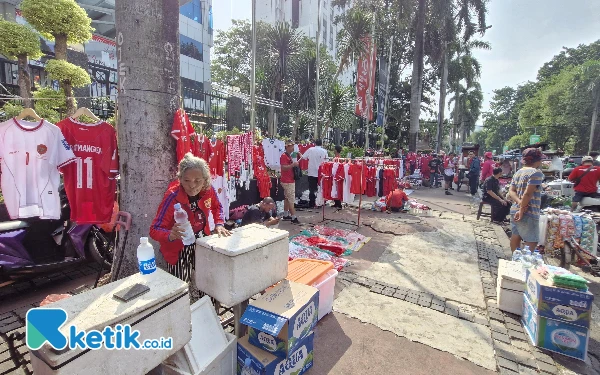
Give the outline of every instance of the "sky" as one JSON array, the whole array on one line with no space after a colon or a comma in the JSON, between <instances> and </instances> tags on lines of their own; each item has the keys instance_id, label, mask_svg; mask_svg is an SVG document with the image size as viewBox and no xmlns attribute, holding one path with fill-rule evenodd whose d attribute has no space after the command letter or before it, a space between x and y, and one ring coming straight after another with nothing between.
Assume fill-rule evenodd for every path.
<instances>
[{"instance_id":1,"label":"sky","mask_svg":"<svg viewBox=\"0 0 600 375\"><path fill-rule=\"evenodd\" d=\"M529 80L535 80L539 68L561 51L562 47L575 47L580 44L587 44L600 39L600 23L597 18L600 13L600 0L491 0L488 7L487 24L492 26L482 39L491 43L492 47L491 51L478 51L474 53L482 65L482 75L480 81L484 95L484 103L482 111L487 111L493 95L493 90L508 86L516 86ZM213 9L215 29L226 29L230 27L232 19L251 19L251 0L213 0Z\"/></svg>"}]
</instances>

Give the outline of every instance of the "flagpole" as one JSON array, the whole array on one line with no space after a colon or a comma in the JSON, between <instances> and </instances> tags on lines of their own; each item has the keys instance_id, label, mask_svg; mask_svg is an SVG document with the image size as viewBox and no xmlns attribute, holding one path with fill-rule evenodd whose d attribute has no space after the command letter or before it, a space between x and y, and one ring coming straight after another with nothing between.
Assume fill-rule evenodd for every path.
<instances>
[{"instance_id":1,"label":"flagpole","mask_svg":"<svg viewBox=\"0 0 600 375\"><path fill-rule=\"evenodd\" d=\"M320 63L320 46L321 24L321 0L318 0L317 28L316 43L316 71L315 94L315 117L314 138L321 138L321 134L318 134L318 126L319 104L319 95Z\"/></svg>"},{"instance_id":2,"label":"flagpole","mask_svg":"<svg viewBox=\"0 0 600 375\"><path fill-rule=\"evenodd\" d=\"M385 128L387 119L386 117L387 113L387 109L388 99L390 89L389 85L391 68L391 62L392 58L393 46L394 37L392 35L391 40L388 61L388 66L386 88L384 104L384 108L382 128L381 143L381 150L384 151Z\"/></svg>"},{"instance_id":3,"label":"flagpole","mask_svg":"<svg viewBox=\"0 0 600 375\"><path fill-rule=\"evenodd\" d=\"M256 91L256 42L256 0L252 0L252 48L251 79L250 94L251 98L250 119L250 130L254 138L255 121L256 121L255 115L256 97L255 93Z\"/></svg>"},{"instance_id":4,"label":"flagpole","mask_svg":"<svg viewBox=\"0 0 600 375\"><path fill-rule=\"evenodd\" d=\"M369 60L369 73L367 91L366 97L370 99L367 102L367 108L366 115L367 113L366 124L366 130L365 151L369 149L369 124L371 120L369 114L372 110L373 104L373 95L371 95L371 85L374 84L373 79L375 64L374 65L373 60L375 41L375 17L376 13L373 11L373 16L371 32L371 42L369 54L368 58Z\"/></svg>"}]
</instances>

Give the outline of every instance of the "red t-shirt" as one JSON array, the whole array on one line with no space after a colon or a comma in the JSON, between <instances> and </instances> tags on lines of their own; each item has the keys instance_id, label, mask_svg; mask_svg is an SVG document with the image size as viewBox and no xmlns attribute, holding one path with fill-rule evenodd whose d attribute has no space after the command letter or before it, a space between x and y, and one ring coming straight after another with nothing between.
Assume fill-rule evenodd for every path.
<instances>
[{"instance_id":1,"label":"red t-shirt","mask_svg":"<svg viewBox=\"0 0 600 375\"><path fill-rule=\"evenodd\" d=\"M301 154L303 154L309 149L315 146L312 143L310 144L299 144L298 147ZM302 170L308 170L308 163L309 163L308 159L301 159L299 162L299 166L301 169Z\"/></svg>"},{"instance_id":2,"label":"red t-shirt","mask_svg":"<svg viewBox=\"0 0 600 375\"><path fill-rule=\"evenodd\" d=\"M205 135L195 133L191 135L191 146L194 156L201 158L208 162L212 153L212 149L210 141Z\"/></svg>"},{"instance_id":3,"label":"red t-shirt","mask_svg":"<svg viewBox=\"0 0 600 375\"><path fill-rule=\"evenodd\" d=\"M585 193L596 193L598 188L597 185L598 181L600 181L600 168L596 167L592 167L589 173L588 173L583 177L578 185L574 189L575 191ZM584 174L589 167L590 166L577 166L571 173L568 177L570 181L573 181Z\"/></svg>"},{"instance_id":4,"label":"red t-shirt","mask_svg":"<svg viewBox=\"0 0 600 375\"><path fill-rule=\"evenodd\" d=\"M389 208L401 208L406 200L407 201L408 201L408 197L405 192L399 189L397 189L389 193L386 200L386 206Z\"/></svg>"},{"instance_id":5,"label":"red t-shirt","mask_svg":"<svg viewBox=\"0 0 600 375\"><path fill-rule=\"evenodd\" d=\"M66 118L56 124L61 130L65 139L72 149L76 157L76 163L70 163L61 169L64 175L64 184L68 199L71 205L71 219L79 224L88 223L105 223L111 220L115 200L116 188L116 182L113 178L119 173L119 164L117 147L116 132L112 126L105 122L97 124L84 124L70 118Z\"/></svg>"},{"instance_id":6,"label":"red t-shirt","mask_svg":"<svg viewBox=\"0 0 600 375\"><path fill-rule=\"evenodd\" d=\"M174 117L174 121L172 127L171 135L176 139L177 143L176 149L177 157L177 163L182 160L185 154L192 151L191 137L194 133L194 130L191 124L187 115L183 109L178 109Z\"/></svg>"},{"instance_id":7,"label":"red t-shirt","mask_svg":"<svg viewBox=\"0 0 600 375\"><path fill-rule=\"evenodd\" d=\"M292 167L286 170L285 171L282 167L281 172L281 183L295 183L293 171ZM290 165L293 163L292 159L287 153L283 153L280 158L280 164L283 168L284 165Z\"/></svg>"},{"instance_id":8,"label":"red t-shirt","mask_svg":"<svg viewBox=\"0 0 600 375\"><path fill-rule=\"evenodd\" d=\"M214 145L210 144L211 152L209 159L209 164L211 175L216 176L223 176L224 172L225 150L224 143L220 140L216 140Z\"/></svg>"}]
</instances>

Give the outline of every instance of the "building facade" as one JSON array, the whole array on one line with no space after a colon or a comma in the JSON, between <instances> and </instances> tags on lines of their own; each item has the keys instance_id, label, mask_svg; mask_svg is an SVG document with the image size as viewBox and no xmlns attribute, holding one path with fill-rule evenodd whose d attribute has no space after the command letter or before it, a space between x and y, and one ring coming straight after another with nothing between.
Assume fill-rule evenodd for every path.
<instances>
[{"instance_id":1,"label":"building facade","mask_svg":"<svg viewBox=\"0 0 600 375\"><path fill-rule=\"evenodd\" d=\"M180 8L180 65L181 89L186 110L192 113L206 114L210 112L210 98L211 88L210 55L213 44L213 25L212 0L188 0ZM115 39L116 33L114 13L115 9L115 0L76 0L79 5L86 10L95 30L92 40L82 45L68 46L71 50L86 54L88 63L87 67L92 79L92 83L85 95L95 98L104 97L116 100L117 90L117 64ZM10 61L0 56L0 82L18 94L16 62ZM0 0L0 14L3 18L21 23L25 23L18 10L19 0ZM30 60L30 67L34 83L43 86L54 85L47 79L44 69L46 58L38 60ZM42 40L42 50L50 56L54 54L54 44L50 41Z\"/></svg>"},{"instance_id":2,"label":"building facade","mask_svg":"<svg viewBox=\"0 0 600 375\"><path fill-rule=\"evenodd\" d=\"M256 0L256 19L273 25L282 22L286 22L314 40L317 34L319 19L321 23L321 30L320 45L324 46L329 54L335 61L339 63L339 58L337 48L337 34L342 25L336 25L335 22L336 17L342 14L351 6L351 2L343 8L332 6L332 0ZM352 85L354 81L353 74L356 68L352 67L347 69L340 75L339 80L345 85ZM321 13L320 18L318 13L319 1L321 2Z\"/></svg>"}]
</instances>

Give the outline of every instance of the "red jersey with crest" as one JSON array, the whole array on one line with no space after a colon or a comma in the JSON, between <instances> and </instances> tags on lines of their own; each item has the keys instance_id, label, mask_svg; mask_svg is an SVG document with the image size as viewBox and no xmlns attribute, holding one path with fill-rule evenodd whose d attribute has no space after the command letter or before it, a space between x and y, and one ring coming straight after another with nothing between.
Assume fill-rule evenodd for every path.
<instances>
[{"instance_id":1,"label":"red jersey with crest","mask_svg":"<svg viewBox=\"0 0 600 375\"><path fill-rule=\"evenodd\" d=\"M68 165L61 169L64 175L64 183L71 210L71 219L79 224L86 223L105 223L111 220L115 200L116 188L115 176L119 173L119 164L116 135L116 131L110 124L103 122L92 124L81 123L71 118L66 118L56 124L61 130L66 140L70 145L76 158L76 162Z\"/></svg>"},{"instance_id":2,"label":"red jersey with crest","mask_svg":"<svg viewBox=\"0 0 600 375\"><path fill-rule=\"evenodd\" d=\"M173 123L172 128L171 135L175 138L177 142L176 146L177 164L181 161L186 153L192 152L192 146L191 137L195 133L190 121L187 115L183 109L178 109L175 114Z\"/></svg>"}]
</instances>

